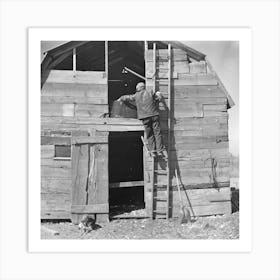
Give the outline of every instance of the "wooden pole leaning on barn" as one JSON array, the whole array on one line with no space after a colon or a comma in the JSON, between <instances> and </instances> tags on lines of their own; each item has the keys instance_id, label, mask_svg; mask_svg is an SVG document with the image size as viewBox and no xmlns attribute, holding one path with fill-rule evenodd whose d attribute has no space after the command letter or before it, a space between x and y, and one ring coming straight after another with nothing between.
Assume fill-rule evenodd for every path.
<instances>
[{"instance_id":1,"label":"wooden pole leaning on barn","mask_svg":"<svg viewBox=\"0 0 280 280\"><path fill-rule=\"evenodd\" d=\"M152 194L152 198L151 205L152 211L151 216L153 220L154 218L154 195L155 177L155 159L156 158L152 157L152 167L151 178L152 190L151 188ZM153 68L154 72L153 79L153 91L155 94L156 90L156 44L154 41L153 46Z\"/></svg>"},{"instance_id":2,"label":"wooden pole leaning on barn","mask_svg":"<svg viewBox=\"0 0 280 280\"><path fill-rule=\"evenodd\" d=\"M172 76L172 53L171 44L168 44L168 131L167 150L167 219L169 218L170 208L170 188L171 180L169 164L170 150L171 142L170 144L171 136L171 104Z\"/></svg>"}]
</instances>

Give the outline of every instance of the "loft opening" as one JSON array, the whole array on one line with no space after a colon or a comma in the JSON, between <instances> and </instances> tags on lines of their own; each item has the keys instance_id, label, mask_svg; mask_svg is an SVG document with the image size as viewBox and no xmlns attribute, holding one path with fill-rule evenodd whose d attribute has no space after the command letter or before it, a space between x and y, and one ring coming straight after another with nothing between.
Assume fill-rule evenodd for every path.
<instances>
[{"instance_id":1,"label":"loft opening","mask_svg":"<svg viewBox=\"0 0 280 280\"><path fill-rule=\"evenodd\" d=\"M61 70L66 70L89 71L105 71L105 41L88 41L79 45L78 42L76 47L64 52L61 56L62 61L56 64L52 69Z\"/></svg>"},{"instance_id":2,"label":"loft opening","mask_svg":"<svg viewBox=\"0 0 280 280\"><path fill-rule=\"evenodd\" d=\"M143 148L141 140L141 136L143 135L143 131L131 131L127 132L109 132L109 183L110 187L109 192L109 198L110 210L114 215L114 210L126 211L124 209L134 209L145 208L144 199L143 153Z\"/></svg>"},{"instance_id":3,"label":"loft opening","mask_svg":"<svg viewBox=\"0 0 280 280\"><path fill-rule=\"evenodd\" d=\"M111 117L122 117L137 118L136 109L134 103L126 104L126 107L122 108L123 112L116 116L116 112L114 111L112 112L114 101L118 99L121 95L132 94L135 92L135 87L137 83L143 81L143 79L129 71L130 70L134 72L143 77L145 77L145 62L144 41L108 41L108 93L109 109L111 113Z\"/></svg>"}]
</instances>

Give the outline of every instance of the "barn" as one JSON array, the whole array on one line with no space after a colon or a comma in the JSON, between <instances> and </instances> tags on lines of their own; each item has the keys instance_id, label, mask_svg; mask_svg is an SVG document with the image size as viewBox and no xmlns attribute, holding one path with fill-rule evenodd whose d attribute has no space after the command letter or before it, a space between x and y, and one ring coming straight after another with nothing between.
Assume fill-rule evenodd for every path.
<instances>
[{"instance_id":1,"label":"barn","mask_svg":"<svg viewBox=\"0 0 280 280\"><path fill-rule=\"evenodd\" d=\"M152 218L166 218L177 217L180 211L179 186L181 191L183 203L189 208L192 216L202 216L231 213L230 170L230 160L228 130L228 111L234 104L230 96L205 55L177 41L69 41L46 51L41 63L41 219L71 219L73 223L77 223L85 213L95 215L97 221L108 221L113 201L123 198L123 194L141 197L148 216ZM134 93L136 84L144 79L148 90L159 90L165 98L159 105L162 134L169 158L150 158L141 139L144 134L143 124L136 117L135 107L131 104L125 104L122 115L114 113L114 103L121 95Z\"/></svg>"}]
</instances>

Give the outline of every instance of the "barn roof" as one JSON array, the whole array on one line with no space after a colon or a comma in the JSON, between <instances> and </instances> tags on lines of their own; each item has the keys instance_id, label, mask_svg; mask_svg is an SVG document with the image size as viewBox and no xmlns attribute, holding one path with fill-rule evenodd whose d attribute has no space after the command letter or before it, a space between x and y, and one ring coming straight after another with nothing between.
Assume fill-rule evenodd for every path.
<instances>
[{"instance_id":1,"label":"barn roof","mask_svg":"<svg viewBox=\"0 0 280 280\"><path fill-rule=\"evenodd\" d=\"M43 54L44 56L48 54L51 55L58 53L58 56L62 52L64 52L82 45L87 43L89 41L68 41L70 42L62 41L55 41L50 45L53 46L47 49L43 50ZM156 42L163 45L167 45L170 43L173 47L181 49L185 51L188 55L190 57L198 61L205 60L206 55L198 51L193 49L179 41L154 41Z\"/></svg>"},{"instance_id":2,"label":"barn roof","mask_svg":"<svg viewBox=\"0 0 280 280\"><path fill-rule=\"evenodd\" d=\"M50 60L48 57L50 57L52 61L63 54L66 54L76 48L80 46L84 45L88 43L88 41L71 41L67 42L63 41L59 41L55 42L55 41L51 44L52 48L43 49L42 52L41 59L42 65L42 69L45 69L49 66ZM197 61L200 61L205 60L206 55L198 51L193 49L178 41L154 41L156 42L161 46L166 46L170 43L172 47L178 48L183 50L187 53L189 57Z\"/></svg>"},{"instance_id":3,"label":"barn roof","mask_svg":"<svg viewBox=\"0 0 280 280\"><path fill-rule=\"evenodd\" d=\"M48 48L42 49L41 58L42 62L41 63L41 70L43 73L46 69L50 69L54 64L56 64L72 54L74 48L77 48L94 42L88 41L56 41L50 43ZM206 55L190 47L179 41L149 41L148 43L156 42L159 47L166 47L169 43L173 47L185 51L190 58L197 61L204 61L206 60L208 65L212 68L210 62L206 58ZM134 44L129 44L133 42L127 41L127 45L135 55L141 55L143 47L143 42L134 41ZM223 89L228 100L228 108L234 107L234 103L232 99L226 89L222 83L219 79L219 81ZM116 53L113 55L117 56L120 54ZM115 60L112 60L113 65ZM214 69L211 70L214 71Z\"/></svg>"}]
</instances>

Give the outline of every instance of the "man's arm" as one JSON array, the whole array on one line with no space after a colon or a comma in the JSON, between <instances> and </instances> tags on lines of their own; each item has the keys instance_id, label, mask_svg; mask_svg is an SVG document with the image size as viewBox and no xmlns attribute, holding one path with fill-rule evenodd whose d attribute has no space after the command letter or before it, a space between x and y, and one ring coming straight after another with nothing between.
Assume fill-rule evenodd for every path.
<instances>
[{"instance_id":1,"label":"man's arm","mask_svg":"<svg viewBox=\"0 0 280 280\"><path fill-rule=\"evenodd\" d=\"M119 98L118 101L124 102L125 101L135 101L135 94L131 94L133 95L124 95Z\"/></svg>"}]
</instances>

